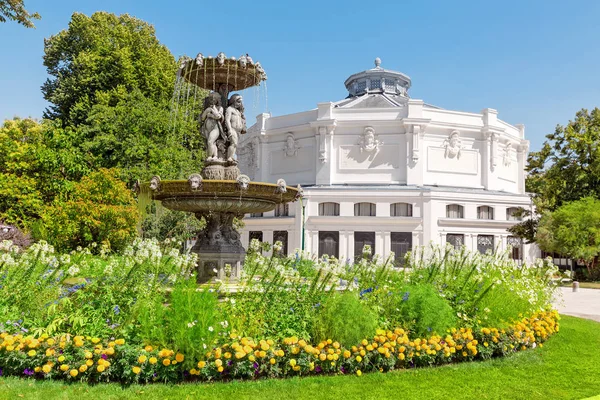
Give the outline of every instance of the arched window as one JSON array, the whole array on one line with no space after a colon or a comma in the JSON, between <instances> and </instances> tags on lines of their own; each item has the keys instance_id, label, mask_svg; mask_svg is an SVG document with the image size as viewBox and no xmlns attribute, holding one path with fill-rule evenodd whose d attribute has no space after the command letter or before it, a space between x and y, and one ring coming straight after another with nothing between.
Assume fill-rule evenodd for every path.
<instances>
[{"instance_id":1,"label":"arched window","mask_svg":"<svg viewBox=\"0 0 600 400\"><path fill-rule=\"evenodd\" d=\"M354 215L357 216L376 216L376 204L372 203L364 202L360 202L362 203L355 203L354 208Z\"/></svg>"},{"instance_id":2,"label":"arched window","mask_svg":"<svg viewBox=\"0 0 600 400\"><path fill-rule=\"evenodd\" d=\"M494 218L494 210L492 207L486 206L479 206L477 209L477 219L493 220Z\"/></svg>"},{"instance_id":3,"label":"arched window","mask_svg":"<svg viewBox=\"0 0 600 400\"><path fill-rule=\"evenodd\" d=\"M520 210L520 208L516 207L511 207L506 209L506 219L509 221L518 221L522 220L522 217L519 215L517 215Z\"/></svg>"},{"instance_id":4,"label":"arched window","mask_svg":"<svg viewBox=\"0 0 600 400\"><path fill-rule=\"evenodd\" d=\"M325 202L323 203L319 203L319 216L339 216L340 214L340 207L339 203L329 202Z\"/></svg>"},{"instance_id":5,"label":"arched window","mask_svg":"<svg viewBox=\"0 0 600 400\"><path fill-rule=\"evenodd\" d=\"M404 203L394 203L390 205L390 215L392 216L409 217L413 217L412 204Z\"/></svg>"},{"instance_id":6,"label":"arched window","mask_svg":"<svg viewBox=\"0 0 600 400\"><path fill-rule=\"evenodd\" d=\"M464 218L464 207L461 205L456 204L446 205L446 217L449 218Z\"/></svg>"}]
</instances>

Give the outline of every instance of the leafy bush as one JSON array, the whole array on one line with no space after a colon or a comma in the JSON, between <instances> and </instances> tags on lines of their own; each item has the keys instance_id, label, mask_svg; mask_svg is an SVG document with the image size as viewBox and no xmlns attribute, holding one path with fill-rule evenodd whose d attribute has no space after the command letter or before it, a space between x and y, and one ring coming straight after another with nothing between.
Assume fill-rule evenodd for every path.
<instances>
[{"instance_id":1,"label":"leafy bush","mask_svg":"<svg viewBox=\"0 0 600 400\"><path fill-rule=\"evenodd\" d=\"M356 292L345 291L339 294L335 293L327 298L324 303L317 308L317 315L313 324L314 333L313 338L319 341L331 338L335 338L344 345L349 346L360 342L362 338L372 336L378 327L378 315L361 300Z\"/></svg>"},{"instance_id":2,"label":"leafy bush","mask_svg":"<svg viewBox=\"0 0 600 400\"><path fill-rule=\"evenodd\" d=\"M72 192L66 199L56 200L44 210L42 216L43 228L39 234L57 249L69 251L79 246L88 246L94 243L102 243L117 251L124 249L136 235L136 225L139 217L139 213L132 193L118 177L115 170L101 169L83 178L80 182L75 184Z\"/></svg>"}]
</instances>

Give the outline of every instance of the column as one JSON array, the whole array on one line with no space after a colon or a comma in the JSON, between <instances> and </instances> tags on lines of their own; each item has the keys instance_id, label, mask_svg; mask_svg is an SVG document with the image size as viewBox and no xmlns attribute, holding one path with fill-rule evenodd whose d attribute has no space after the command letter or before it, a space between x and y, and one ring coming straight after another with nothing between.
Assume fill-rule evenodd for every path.
<instances>
[{"instance_id":1,"label":"column","mask_svg":"<svg viewBox=\"0 0 600 400\"><path fill-rule=\"evenodd\" d=\"M385 258L385 253L384 232L382 231L376 231L375 234L375 253L373 254L379 254L380 258Z\"/></svg>"}]
</instances>

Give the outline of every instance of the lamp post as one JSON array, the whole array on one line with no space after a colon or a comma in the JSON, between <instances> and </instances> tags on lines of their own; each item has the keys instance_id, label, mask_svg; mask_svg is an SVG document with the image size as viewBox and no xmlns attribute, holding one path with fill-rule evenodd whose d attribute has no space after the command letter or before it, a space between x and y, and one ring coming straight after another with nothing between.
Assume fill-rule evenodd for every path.
<instances>
[{"instance_id":1,"label":"lamp post","mask_svg":"<svg viewBox=\"0 0 600 400\"><path fill-rule=\"evenodd\" d=\"M300 199L302 208L302 219L301 240L301 249L303 253L305 249L305 210L306 204L308 199L303 195Z\"/></svg>"}]
</instances>

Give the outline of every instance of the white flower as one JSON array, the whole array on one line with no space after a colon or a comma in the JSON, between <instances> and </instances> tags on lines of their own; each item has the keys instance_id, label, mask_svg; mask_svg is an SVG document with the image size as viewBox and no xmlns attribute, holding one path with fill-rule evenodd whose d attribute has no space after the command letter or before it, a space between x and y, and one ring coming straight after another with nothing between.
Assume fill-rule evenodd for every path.
<instances>
[{"instance_id":1,"label":"white flower","mask_svg":"<svg viewBox=\"0 0 600 400\"><path fill-rule=\"evenodd\" d=\"M70 267L67 272L70 276L74 276L81 271L80 270L76 265L74 265Z\"/></svg>"},{"instance_id":2,"label":"white flower","mask_svg":"<svg viewBox=\"0 0 600 400\"><path fill-rule=\"evenodd\" d=\"M213 332L214 330L215 329L211 326L208 327L209 332Z\"/></svg>"}]
</instances>

